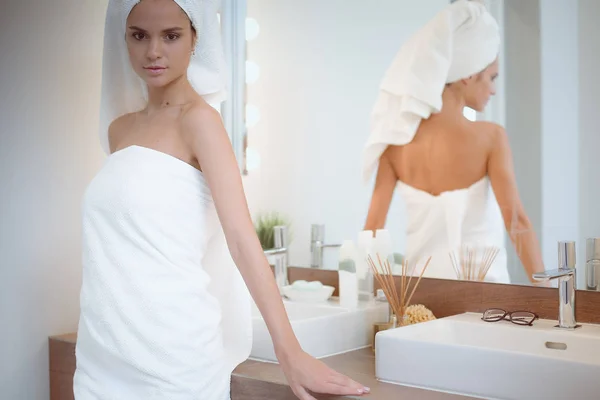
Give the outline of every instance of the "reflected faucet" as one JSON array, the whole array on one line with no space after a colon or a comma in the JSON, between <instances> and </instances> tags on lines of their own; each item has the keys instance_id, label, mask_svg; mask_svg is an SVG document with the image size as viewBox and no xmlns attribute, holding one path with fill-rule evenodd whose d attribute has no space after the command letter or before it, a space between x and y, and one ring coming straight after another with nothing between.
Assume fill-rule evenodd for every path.
<instances>
[{"instance_id":1,"label":"reflected faucet","mask_svg":"<svg viewBox=\"0 0 600 400\"><path fill-rule=\"evenodd\" d=\"M311 227L311 243L310 247L311 257L311 268L323 268L323 248L341 247L341 244L324 244L325 229L325 225L319 224L313 224Z\"/></svg>"},{"instance_id":2,"label":"reflected faucet","mask_svg":"<svg viewBox=\"0 0 600 400\"><path fill-rule=\"evenodd\" d=\"M559 298L559 313L558 328L571 330L578 327L575 316L576 274L576 250L574 241L562 241L558 243L558 269L533 274L533 279L540 281L558 280Z\"/></svg>"},{"instance_id":3,"label":"reflected faucet","mask_svg":"<svg viewBox=\"0 0 600 400\"><path fill-rule=\"evenodd\" d=\"M275 279L281 294L283 286L288 285L288 270L287 272L289 250L287 240L288 242L287 226L276 226L273 228L274 240L274 249L265 250L264 253L267 256L276 255L274 270Z\"/></svg>"}]
</instances>

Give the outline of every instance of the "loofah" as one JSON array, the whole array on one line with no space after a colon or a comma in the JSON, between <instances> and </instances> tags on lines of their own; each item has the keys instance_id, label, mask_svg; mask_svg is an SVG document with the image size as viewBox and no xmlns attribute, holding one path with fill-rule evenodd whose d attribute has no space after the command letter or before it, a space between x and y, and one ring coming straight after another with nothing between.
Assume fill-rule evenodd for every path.
<instances>
[{"instance_id":1,"label":"loofah","mask_svg":"<svg viewBox=\"0 0 600 400\"><path fill-rule=\"evenodd\" d=\"M432 311L427 308L421 304L413 305L406 308L404 324L409 325L432 320L435 320L436 318L432 312Z\"/></svg>"}]
</instances>

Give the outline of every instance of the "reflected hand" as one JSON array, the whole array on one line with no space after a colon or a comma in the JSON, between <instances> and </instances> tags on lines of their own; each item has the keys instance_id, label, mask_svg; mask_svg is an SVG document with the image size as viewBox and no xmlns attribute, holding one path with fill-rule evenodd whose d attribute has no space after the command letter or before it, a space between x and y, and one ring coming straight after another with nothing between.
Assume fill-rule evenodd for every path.
<instances>
[{"instance_id":1,"label":"reflected hand","mask_svg":"<svg viewBox=\"0 0 600 400\"><path fill-rule=\"evenodd\" d=\"M553 281L548 280L546 281L533 281L532 284L533 286L538 287L554 288L555 287Z\"/></svg>"},{"instance_id":2,"label":"reflected hand","mask_svg":"<svg viewBox=\"0 0 600 400\"><path fill-rule=\"evenodd\" d=\"M309 392L324 394L341 395L360 395L369 393L370 389L333 370L320 361L301 350L298 350L279 359L281 365L284 373L292 390L297 397L302 400L316 400Z\"/></svg>"}]
</instances>

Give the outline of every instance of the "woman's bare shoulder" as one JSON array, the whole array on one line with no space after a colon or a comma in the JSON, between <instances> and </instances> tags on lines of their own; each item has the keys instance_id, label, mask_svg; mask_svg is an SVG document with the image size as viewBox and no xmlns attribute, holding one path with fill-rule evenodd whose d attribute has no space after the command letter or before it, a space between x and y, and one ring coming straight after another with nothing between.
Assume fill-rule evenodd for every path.
<instances>
[{"instance_id":1,"label":"woman's bare shoulder","mask_svg":"<svg viewBox=\"0 0 600 400\"><path fill-rule=\"evenodd\" d=\"M499 124L493 122L487 121L476 121L471 123L478 135L482 135L491 148L495 147L500 144L505 144L507 139L505 130L503 126Z\"/></svg>"},{"instance_id":2,"label":"woman's bare shoulder","mask_svg":"<svg viewBox=\"0 0 600 400\"><path fill-rule=\"evenodd\" d=\"M220 113L213 107L204 101L195 101L187 106L182 112L180 121L183 135L185 140L193 142L208 133L212 133L222 127L222 121Z\"/></svg>"},{"instance_id":3,"label":"woman's bare shoulder","mask_svg":"<svg viewBox=\"0 0 600 400\"><path fill-rule=\"evenodd\" d=\"M488 121L476 121L472 122L473 126L479 131L492 135L497 135L499 131L500 132L504 133L504 128L499 124L494 122Z\"/></svg>"},{"instance_id":4,"label":"woman's bare shoulder","mask_svg":"<svg viewBox=\"0 0 600 400\"><path fill-rule=\"evenodd\" d=\"M134 112L135 113L129 113L121 116L112 121L108 129L108 133L110 149L111 153L114 151L123 134L129 130L135 120L138 113Z\"/></svg>"}]
</instances>

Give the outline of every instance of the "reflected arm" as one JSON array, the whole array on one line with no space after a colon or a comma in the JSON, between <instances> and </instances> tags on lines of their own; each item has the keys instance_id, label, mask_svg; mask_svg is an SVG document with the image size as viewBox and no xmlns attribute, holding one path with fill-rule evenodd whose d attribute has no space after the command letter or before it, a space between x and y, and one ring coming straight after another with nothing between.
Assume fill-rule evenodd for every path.
<instances>
[{"instance_id":1,"label":"reflected arm","mask_svg":"<svg viewBox=\"0 0 600 400\"><path fill-rule=\"evenodd\" d=\"M493 190L503 216L506 229L530 281L535 283L532 277L533 274L544 270L540 246L531 222L524 209L518 192L511 152L507 135L502 127L495 125L494 142L488 161L488 173Z\"/></svg>"},{"instance_id":2,"label":"reflected arm","mask_svg":"<svg viewBox=\"0 0 600 400\"><path fill-rule=\"evenodd\" d=\"M397 181L397 177L390 160L385 151L380 158L375 184L364 229L373 231L384 228Z\"/></svg>"}]
</instances>

